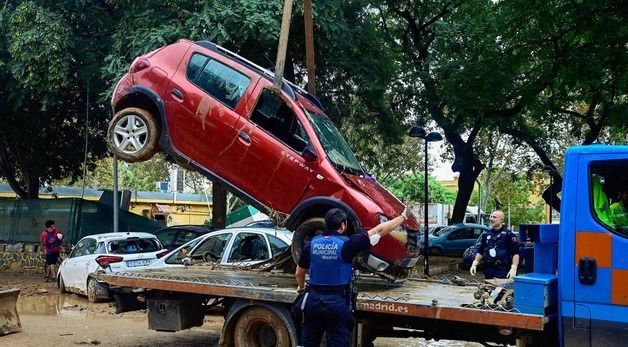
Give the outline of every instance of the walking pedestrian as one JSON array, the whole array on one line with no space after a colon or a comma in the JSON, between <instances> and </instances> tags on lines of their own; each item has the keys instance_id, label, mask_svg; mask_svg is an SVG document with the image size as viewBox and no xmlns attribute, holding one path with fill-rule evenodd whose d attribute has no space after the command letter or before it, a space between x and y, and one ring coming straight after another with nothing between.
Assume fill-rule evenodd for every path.
<instances>
[{"instance_id":1,"label":"walking pedestrian","mask_svg":"<svg viewBox=\"0 0 628 347\"><path fill-rule=\"evenodd\" d=\"M481 236L480 246L470 269L471 275L475 275L477 267L482 259L484 259L484 274L486 279L501 278L512 278L516 276L520 258L519 253L519 243L516 235L503 225L504 219L504 212L497 210L490 214L490 221L492 228Z\"/></svg>"},{"instance_id":2,"label":"walking pedestrian","mask_svg":"<svg viewBox=\"0 0 628 347\"><path fill-rule=\"evenodd\" d=\"M44 281L47 282L52 282L56 281L56 264L58 261L62 243L63 236L59 229L56 228L54 220L49 220L45 222L46 229L41 234L40 239L40 243L43 244L46 256L46 271Z\"/></svg>"},{"instance_id":3,"label":"walking pedestrian","mask_svg":"<svg viewBox=\"0 0 628 347\"><path fill-rule=\"evenodd\" d=\"M352 301L354 293L351 287L353 273L352 260L359 253L378 243L380 238L388 234L403 223L411 211L407 206L402 215L391 220L380 224L365 233L359 232L348 237L344 235L347 229L347 215L343 210L336 208L332 209L326 213L325 218L326 229L323 234L313 238L311 242L304 246L297 266L296 274L297 290L301 292L305 289L302 334L302 345L306 347L319 346L324 333L326 333L328 347L346 347L350 345L350 338L354 323L353 316ZM305 276L309 270L310 278L306 289L305 282Z\"/></svg>"}]
</instances>

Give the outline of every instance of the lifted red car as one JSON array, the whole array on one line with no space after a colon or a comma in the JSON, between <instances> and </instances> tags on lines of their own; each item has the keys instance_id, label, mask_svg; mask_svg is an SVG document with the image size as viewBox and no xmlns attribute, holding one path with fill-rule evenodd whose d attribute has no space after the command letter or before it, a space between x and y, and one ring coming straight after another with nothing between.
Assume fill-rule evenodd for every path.
<instances>
[{"instance_id":1,"label":"lifted red car","mask_svg":"<svg viewBox=\"0 0 628 347\"><path fill-rule=\"evenodd\" d=\"M405 206L364 171L340 133L324 112L321 103L313 96L285 80L280 93L272 91L273 73L217 45L206 41L194 42L183 39L176 43L163 47L138 58L133 62L128 73L118 82L113 93L112 104L115 114L109 125L108 142L113 154L127 162L147 160L159 149L168 153L184 166L198 171L271 216L294 233L292 253L297 258L303 244L324 228L324 213L334 207L344 208L350 217L349 233L370 228L383 221L401 214ZM418 222L412 215L398 230L383 238L371 251L360 258L362 265L389 278L403 278L418 260L417 234Z\"/></svg>"}]
</instances>

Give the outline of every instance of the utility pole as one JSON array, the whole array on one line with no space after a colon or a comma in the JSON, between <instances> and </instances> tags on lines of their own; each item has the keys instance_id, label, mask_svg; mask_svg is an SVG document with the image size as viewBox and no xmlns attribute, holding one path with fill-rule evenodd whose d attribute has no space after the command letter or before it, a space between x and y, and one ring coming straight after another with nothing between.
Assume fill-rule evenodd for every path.
<instances>
[{"instance_id":1,"label":"utility pole","mask_svg":"<svg viewBox=\"0 0 628 347\"><path fill-rule=\"evenodd\" d=\"M306 54L306 65L307 69L308 81L307 88L309 93L315 96L316 95L315 72L315 56L313 34L313 21L312 4L312 0L304 0L304 24L305 32Z\"/></svg>"},{"instance_id":2,"label":"utility pole","mask_svg":"<svg viewBox=\"0 0 628 347\"><path fill-rule=\"evenodd\" d=\"M281 91L282 84L283 80L283 74L285 66L285 60L289 35L289 31L290 27L293 2L293 0L285 0L284 5L281 28L278 47L276 63L274 83L273 84L273 88L277 92Z\"/></svg>"}]
</instances>

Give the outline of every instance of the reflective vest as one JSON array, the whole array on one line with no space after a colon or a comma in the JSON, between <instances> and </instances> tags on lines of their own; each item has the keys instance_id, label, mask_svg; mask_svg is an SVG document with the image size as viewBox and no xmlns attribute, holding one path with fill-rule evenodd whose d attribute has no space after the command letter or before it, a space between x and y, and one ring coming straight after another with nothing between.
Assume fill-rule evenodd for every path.
<instances>
[{"instance_id":1,"label":"reflective vest","mask_svg":"<svg viewBox=\"0 0 628 347\"><path fill-rule=\"evenodd\" d=\"M628 210L624 209L620 202L616 202L610 206L610 214L612 218L613 223L619 226L628 226Z\"/></svg>"},{"instance_id":2,"label":"reflective vest","mask_svg":"<svg viewBox=\"0 0 628 347\"><path fill-rule=\"evenodd\" d=\"M345 262L342 258L342 249L343 245L348 239L347 237L337 236L325 237L320 235L312 239L310 246L310 279L309 283L313 285L324 286L329 286L348 285L352 277L352 264Z\"/></svg>"}]
</instances>

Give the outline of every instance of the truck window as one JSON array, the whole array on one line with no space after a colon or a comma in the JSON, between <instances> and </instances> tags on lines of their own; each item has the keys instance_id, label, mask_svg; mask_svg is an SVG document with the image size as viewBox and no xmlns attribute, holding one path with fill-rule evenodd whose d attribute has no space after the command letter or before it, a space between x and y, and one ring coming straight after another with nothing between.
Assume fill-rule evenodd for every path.
<instances>
[{"instance_id":1,"label":"truck window","mask_svg":"<svg viewBox=\"0 0 628 347\"><path fill-rule=\"evenodd\" d=\"M590 184L591 210L598 222L605 226L610 230L621 236L628 237L628 160L592 163L589 180Z\"/></svg>"}]
</instances>

